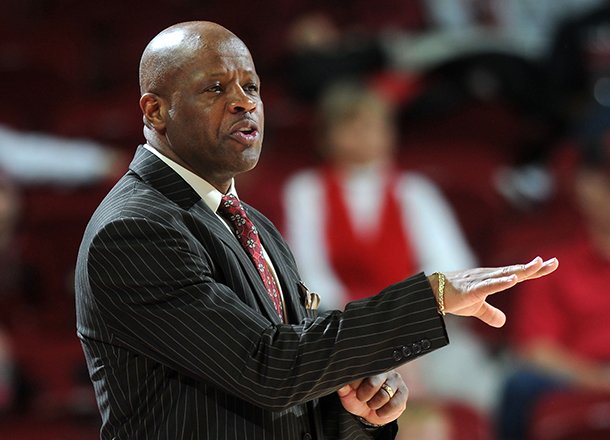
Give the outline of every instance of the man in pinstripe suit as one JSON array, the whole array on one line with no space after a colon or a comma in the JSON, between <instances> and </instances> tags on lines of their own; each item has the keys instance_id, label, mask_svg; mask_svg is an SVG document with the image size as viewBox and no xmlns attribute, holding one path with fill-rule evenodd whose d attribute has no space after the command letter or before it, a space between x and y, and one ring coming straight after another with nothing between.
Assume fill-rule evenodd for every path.
<instances>
[{"instance_id":1,"label":"man in pinstripe suit","mask_svg":"<svg viewBox=\"0 0 610 440\"><path fill-rule=\"evenodd\" d=\"M145 49L139 69L146 144L138 148L128 171L97 209L86 230L78 258L76 274L77 325L103 421L101 439L345 439L394 438L397 429L394 421L406 407L407 387L392 368L449 343L438 303L451 313L479 317L493 326L503 325L505 315L485 302L486 296L526 279L544 275L558 267L555 259L544 262L538 257L529 264L496 269L480 269L448 275L443 297L439 298L438 275L417 275L389 287L371 298L350 303L344 310L315 315L311 295L301 283L293 257L275 227L260 212L242 203L262 242L262 254L281 296L279 313L253 263L218 209L225 194L236 196L233 177L254 167L260 154L264 121L259 82L250 53L242 41L221 26L207 22L189 22L172 26L155 37Z\"/></svg>"}]
</instances>

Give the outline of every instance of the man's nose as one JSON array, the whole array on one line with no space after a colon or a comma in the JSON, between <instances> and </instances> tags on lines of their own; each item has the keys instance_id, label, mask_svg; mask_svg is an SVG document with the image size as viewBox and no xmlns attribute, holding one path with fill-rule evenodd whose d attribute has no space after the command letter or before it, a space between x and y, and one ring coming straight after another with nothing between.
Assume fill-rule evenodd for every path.
<instances>
[{"instance_id":1,"label":"man's nose","mask_svg":"<svg viewBox=\"0 0 610 440\"><path fill-rule=\"evenodd\" d=\"M247 95L241 87L238 87L234 93L233 93L229 102L229 110L233 113L246 112L250 113L256 110L257 105L255 100L251 97Z\"/></svg>"}]
</instances>

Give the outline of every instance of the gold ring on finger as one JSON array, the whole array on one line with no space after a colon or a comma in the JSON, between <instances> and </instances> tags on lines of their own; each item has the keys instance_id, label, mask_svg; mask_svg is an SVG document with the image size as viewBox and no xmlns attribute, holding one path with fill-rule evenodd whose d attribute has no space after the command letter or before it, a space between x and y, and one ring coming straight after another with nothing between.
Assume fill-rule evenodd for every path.
<instances>
[{"instance_id":1,"label":"gold ring on finger","mask_svg":"<svg viewBox=\"0 0 610 440\"><path fill-rule=\"evenodd\" d=\"M381 390L382 388L388 395L390 399L392 399L395 393L391 386L390 387L387 383L383 383L381 386Z\"/></svg>"}]
</instances>

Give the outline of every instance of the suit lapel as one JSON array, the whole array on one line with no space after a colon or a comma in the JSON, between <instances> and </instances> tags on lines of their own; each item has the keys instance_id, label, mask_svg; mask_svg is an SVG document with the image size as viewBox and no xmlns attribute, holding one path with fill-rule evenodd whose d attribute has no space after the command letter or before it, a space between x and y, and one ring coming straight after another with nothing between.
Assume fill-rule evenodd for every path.
<instances>
[{"instance_id":1,"label":"suit lapel","mask_svg":"<svg viewBox=\"0 0 610 440\"><path fill-rule=\"evenodd\" d=\"M139 146L129 169L138 175L147 183L163 194L169 199L190 212L204 223L214 235L220 239L236 256L250 285L255 292L259 299L259 303L269 319L275 323L282 323L277 315L272 301L253 263L237 239L226 226L222 220L207 206L193 188L174 171L156 156L142 146Z\"/></svg>"},{"instance_id":2,"label":"suit lapel","mask_svg":"<svg viewBox=\"0 0 610 440\"><path fill-rule=\"evenodd\" d=\"M152 153L142 146L139 146L129 167L131 171L139 176L145 182L160 192L169 199L183 208L188 209L200 199L199 195L195 192L189 184L185 181L174 171L156 156Z\"/></svg>"}]
</instances>

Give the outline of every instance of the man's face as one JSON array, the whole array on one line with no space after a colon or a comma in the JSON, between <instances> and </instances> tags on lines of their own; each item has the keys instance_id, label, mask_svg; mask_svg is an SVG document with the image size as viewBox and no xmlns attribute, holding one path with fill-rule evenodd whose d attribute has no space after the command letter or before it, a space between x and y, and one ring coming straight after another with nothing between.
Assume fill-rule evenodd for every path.
<instances>
[{"instance_id":1,"label":"man's face","mask_svg":"<svg viewBox=\"0 0 610 440\"><path fill-rule=\"evenodd\" d=\"M260 84L250 53L240 40L226 39L193 51L194 56L182 65L172 80L173 85L167 109L165 132L169 147L187 167L216 186L224 184L237 174L250 170L256 165L262 147L264 118L263 107L259 92Z\"/></svg>"}]
</instances>

